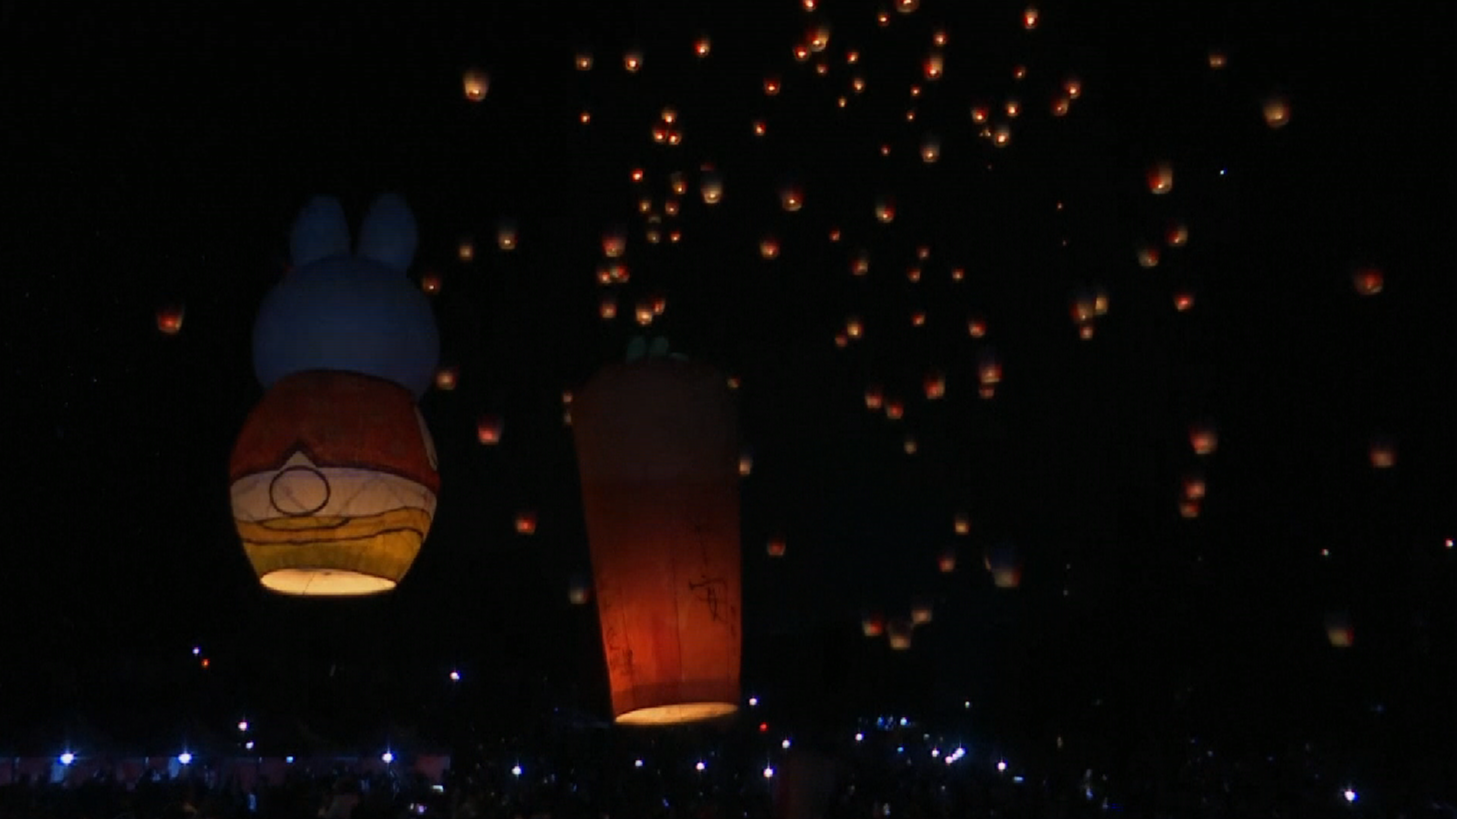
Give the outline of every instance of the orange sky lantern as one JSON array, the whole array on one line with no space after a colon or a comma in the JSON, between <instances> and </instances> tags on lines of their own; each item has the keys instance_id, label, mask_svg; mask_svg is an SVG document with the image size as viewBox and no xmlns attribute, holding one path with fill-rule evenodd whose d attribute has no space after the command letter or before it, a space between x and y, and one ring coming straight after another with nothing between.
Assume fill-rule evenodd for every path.
<instances>
[{"instance_id":1,"label":"orange sky lantern","mask_svg":"<svg viewBox=\"0 0 1457 819\"><path fill-rule=\"evenodd\" d=\"M860 56L860 52L855 49L849 49L846 53L846 64L853 65L859 62Z\"/></svg>"},{"instance_id":2,"label":"orange sky lantern","mask_svg":"<svg viewBox=\"0 0 1457 819\"><path fill-rule=\"evenodd\" d=\"M1078 325L1077 329L1080 340L1088 341L1094 338L1096 333L1096 325L1091 322Z\"/></svg>"},{"instance_id":3,"label":"orange sky lantern","mask_svg":"<svg viewBox=\"0 0 1457 819\"><path fill-rule=\"evenodd\" d=\"M861 625L863 637L872 638L877 638L883 635L885 630L885 620L883 616L878 613L869 613L862 616Z\"/></svg>"},{"instance_id":4,"label":"orange sky lantern","mask_svg":"<svg viewBox=\"0 0 1457 819\"><path fill-rule=\"evenodd\" d=\"M965 512L956 512L953 517L953 531L956 535L965 536L969 534L971 526L971 522L969 514Z\"/></svg>"},{"instance_id":5,"label":"orange sky lantern","mask_svg":"<svg viewBox=\"0 0 1457 819\"><path fill-rule=\"evenodd\" d=\"M630 50L624 54L623 62L625 70L630 73L635 73L641 68L643 60L642 52L637 50Z\"/></svg>"},{"instance_id":6,"label":"orange sky lantern","mask_svg":"<svg viewBox=\"0 0 1457 819\"><path fill-rule=\"evenodd\" d=\"M903 440L902 446L903 452L907 455L913 455L917 453L918 449L918 443L915 437L908 433Z\"/></svg>"},{"instance_id":7,"label":"orange sky lantern","mask_svg":"<svg viewBox=\"0 0 1457 819\"><path fill-rule=\"evenodd\" d=\"M926 324L927 316L926 311L917 309L918 310L913 310L910 316L910 320L913 327L922 327Z\"/></svg>"},{"instance_id":8,"label":"orange sky lantern","mask_svg":"<svg viewBox=\"0 0 1457 819\"><path fill-rule=\"evenodd\" d=\"M1360 296L1373 296L1382 292L1384 285L1384 272L1379 268L1367 266L1356 269L1352 275L1353 288Z\"/></svg>"},{"instance_id":9,"label":"orange sky lantern","mask_svg":"<svg viewBox=\"0 0 1457 819\"><path fill-rule=\"evenodd\" d=\"M778 257L780 250L779 240L771 234L760 239L759 248L761 257L767 260L772 260Z\"/></svg>"},{"instance_id":10,"label":"orange sky lantern","mask_svg":"<svg viewBox=\"0 0 1457 819\"><path fill-rule=\"evenodd\" d=\"M995 126L992 132L992 141L994 146L999 147L1005 147L1010 144L1012 132L1009 125L1003 123Z\"/></svg>"},{"instance_id":11,"label":"orange sky lantern","mask_svg":"<svg viewBox=\"0 0 1457 819\"><path fill-rule=\"evenodd\" d=\"M923 61L922 68L925 79L929 81L935 81L940 79L944 71L944 56L940 50L932 50Z\"/></svg>"},{"instance_id":12,"label":"orange sky lantern","mask_svg":"<svg viewBox=\"0 0 1457 819\"><path fill-rule=\"evenodd\" d=\"M1019 553L1015 547L1007 542L987 549L984 559L984 565L991 574L996 587L1002 589L1019 588L1022 577L1022 561Z\"/></svg>"},{"instance_id":13,"label":"orange sky lantern","mask_svg":"<svg viewBox=\"0 0 1457 819\"><path fill-rule=\"evenodd\" d=\"M1019 81L1025 79L1027 71L1026 66L1020 64L1013 67L1013 79Z\"/></svg>"},{"instance_id":14,"label":"orange sky lantern","mask_svg":"<svg viewBox=\"0 0 1457 819\"><path fill-rule=\"evenodd\" d=\"M1157 267L1160 261L1160 252L1158 248L1147 244L1140 244L1135 250L1138 263L1141 268L1150 269Z\"/></svg>"},{"instance_id":15,"label":"orange sky lantern","mask_svg":"<svg viewBox=\"0 0 1457 819\"><path fill-rule=\"evenodd\" d=\"M694 44L694 51L696 55L701 58L707 57L710 53L711 49L711 41L709 37L705 35L698 38Z\"/></svg>"},{"instance_id":16,"label":"orange sky lantern","mask_svg":"<svg viewBox=\"0 0 1457 819\"><path fill-rule=\"evenodd\" d=\"M833 227L829 231L828 238L830 242L838 242L841 238L841 230L837 227Z\"/></svg>"},{"instance_id":17,"label":"orange sky lantern","mask_svg":"<svg viewBox=\"0 0 1457 819\"><path fill-rule=\"evenodd\" d=\"M1189 236L1188 228L1185 222L1181 220L1174 220L1169 223L1165 232L1165 242L1171 247L1182 247L1187 244Z\"/></svg>"},{"instance_id":18,"label":"orange sky lantern","mask_svg":"<svg viewBox=\"0 0 1457 819\"><path fill-rule=\"evenodd\" d=\"M722 200L723 192L723 180L720 174L712 170L705 170L701 178L700 191L704 203L711 205L717 204Z\"/></svg>"},{"instance_id":19,"label":"orange sky lantern","mask_svg":"<svg viewBox=\"0 0 1457 819\"><path fill-rule=\"evenodd\" d=\"M752 130L755 136L762 137L767 133L767 125L763 119L752 121Z\"/></svg>"},{"instance_id":20,"label":"orange sky lantern","mask_svg":"<svg viewBox=\"0 0 1457 819\"><path fill-rule=\"evenodd\" d=\"M739 474L742 478L750 476L752 472L754 459L752 453L744 452L739 457L738 466Z\"/></svg>"},{"instance_id":21,"label":"orange sky lantern","mask_svg":"<svg viewBox=\"0 0 1457 819\"><path fill-rule=\"evenodd\" d=\"M1019 116L1021 109L1020 102L1016 99L1008 99L1004 105L1004 111L1009 118L1015 118Z\"/></svg>"},{"instance_id":22,"label":"orange sky lantern","mask_svg":"<svg viewBox=\"0 0 1457 819\"><path fill-rule=\"evenodd\" d=\"M489 76L483 71L474 68L465 71L462 78L463 93L466 99L472 102L481 102L487 95L489 88Z\"/></svg>"},{"instance_id":23,"label":"orange sky lantern","mask_svg":"<svg viewBox=\"0 0 1457 819\"><path fill-rule=\"evenodd\" d=\"M681 196L685 194L688 186L685 175L680 171L675 171L669 174L669 182L670 188L674 195Z\"/></svg>"},{"instance_id":24,"label":"orange sky lantern","mask_svg":"<svg viewBox=\"0 0 1457 819\"><path fill-rule=\"evenodd\" d=\"M988 121L990 110L985 106L976 106L971 109L971 117L973 122L977 124L984 124Z\"/></svg>"},{"instance_id":25,"label":"orange sky lantern","mask_svg":"<svg viewBox=\"0 0 1457 819\"><path fill-rule=\"evenodd\" d=\"M901 420L904 416L904 404L899 398L887 398L884 402L884 411L888 420Z\"/></svg>"},{"instance_id":26,"label":"orange sky lantern","mask_svg":"<svg viewBox=\"0 0 1457 819\"><path fill-rule=\"evenodd\" d=\"M956 568L957 558L957 554L954 548L947 547L939 554L937 560L937 567L939 572L945 574L954 573Z\"/></svg>"},{"instance_id":27,"label":"orange sky lantern","mask_svg":"<svg viewBox=\"0 0 1457 819\"><path fill-rule=\"evenodd\" d=\"M180 304L170 304L157 308L155 315L155 322L158 331L165 335L177 335L182 328L186 309Z\"/></svg>"},{"instance_id":28,"label":"orange sky lantern","mask_svg":"<svg viewBox=\"0 0 1457 819\"><path fill-rule=\"evenodd\" d=\"M925 375L923 379L923 388L925 396L929 400L937 400L945 397L946 387L946 378L943 372L933 370Z\"/></svg>"},{"instance_id":29,"label":"orange sky lantern","mask_svg":"<svg viewBox=\"0 0 1457 819\"><path fill-rule=\"evenodd\" d=\"M1199 500L1205 497L1207 487L1205 479L1201 473L1194 472L1185 475L1182 482L1183 495L1185 499L1192 500Z\"/></svg>"},{"instance_id":30,"label":"orange sky lantern","mask_svg":"<svg viewBox=\"0 0 1457 819\"><path fill-rule=\"evenodd\" d=\"M952 282L960 282L964 280L965 274L964 268L958 267L953 267L950 271L949 275Z\"/></svg>"},{"instance_id":31,"label":"orange sky lantern","mask_svg":"<svg viewBox=\"0 0 1457 819\"><path fill-rule=\"evenodd\" d=\"M978 365L978 378L980 383L984 385L994 385L1000 383L1003 374L1002 365L999 358L994 351L984 350L981 355Z\"/></svg>"},{"instance_id":32,"label":"orange sky lantern","mask_svg":"<svg viewBox=\"0 0 1457 819\"><path fill-rule=\"evenodd\" d=\"M852 315L846 317L845 324L845 334L852 340L861 338L863 334L863 324L861 320L858 316Z\"/></svg>"},{"instance_id":33,"label":"orange sky lantern","mask_svg":"<svg viewBox=\"0 0 1457 819\"><path fill-rule=\"evenodd\" d=\"M427 272L421 275L420 283L422 291L430 295L435 295L440 292L442 285L442 278L438 273L432 272Z\"/></svg>"},{"instance_id":34,"label":"orange sky lantern","mask_svg":"<svg viewBox=\"0 0 1457 819\"><path fill-rule=\"evenodd\" d=\"M664 215L668 217L673 217L678 215L680 207L678 199L670 198L665 200L663 205Z\"/></svg>"},{"instance_id":35,"label":"orange sky lantern","mask_svg":"<svg viewBox=\"0 0 1457 819\"><path fill-rule=\"evenodd\" d=\"M883 224L891 223L894 219L896 214L896 206L894 198L889 196L882 196L877 201L875 207L875 216L877 220Z\"/></svg>"},{"instance_id":36,"label":"orange sky lantern","mask_svg":"<svg viewBox=\"0 0 1457 819\"><path fill-rule=\"evenodd\" d=\"M808 43L811 50L816 53L824 52L830 40L831 33L830 26L823 24L818 24L809 34L808 39Z\"/></svg>"},{"instance_id":37,"label":"orange sky lantern","mask_svg":"<svg viewBox=\"0 0 1457 819\"><path fill-rule=\"evenodd\" d=\"M1208 55L1208 63L1210 68L1214 70L1220 70L1225 68L1227 64L1227 57L1224 52L1216 50L1211 50Z\"/></svg>"},{"instance_id":38,"label":"orange sky lantern","mask_svg":"<svg viewBox=\"0 0 1457 819\"><path fill-rule=\"evenodd\" d=\"M808 45L803 43L797 43L792 48L791 53L796 62L807 62L811 54L811 51Z\"/></svg>"},{"instance_id":39,"label":"orange sky lantern","mask_svg":"<svg viewBox=\"0 0 1457 819\"><path fill-rule=\"evenodd\" d=\"M568 600L570 604L578 606L584 605L590 601L591 597L591 585L584 577L574 577L569 581L568 590Z\"/></svg>"},{"instance_id":40,"label":"orange sky lantern","mask_svg":"<svg viewBox=\"0 0 1457 819\"><path fill-rule=\"evenodd\" d=\"M929 258L931 251L930 247L927 245L918 245L916 248L915 253L918 260L925 261Z\"/></svg>"},{"instance_id":41,"label":"orange sky lantern","mask_svg":"<svg viewBox=\"0 0 1457 819\"><path fill-rule=\"evenodd\" d=\"M1332 647L1345 649L1352 647L1354 643L1354 630L1350 616L1343 612L1332 612L1325 615L1325 628L1328 641Z\"/></svg>"},{"instance_id":42,"label":"orange sky lantern","mask_svg":"<svg viewBox=\"0 0 1457 819\"><path fill-rule=\"evenodd\" d=\"M1180 516L1185 519L1194 519L1199 516L1201 509L1201 502L1197 499L1187 499L1180 499L1179 506Z\"/></svg>"},{"instance_id":43,"label":"orange sky lantern","mask_svg":"<svg viewBox=\"0 0 1457 819\"><path fill-rule=\"evenodd\" d=\"M787 543L785 537L781 534L775 534L769 538L766 544L766 552L768 556L776 558L783 557L787 549Z\"/></svg>"},{"instance_id":44,"label":"orange sky lantern","mask_svg":"<svg viewBox=\"0 0 1457 819\"><path fill-rule=\"evenodd\" d=\"M922 269L917 266L912 266L907 268L906 274L909 282L913 283L917 283L921 280L922 274Z\"/></svg>"},{"instance_id":45,"label":"orange sky lantern","mask_svg":"<svg viewBox=\"0 0 1457 819\"><path fill-rule=\"evenodd\" d=\"M1171 192L1174 184L1174 173L1172 164L1166 161L1160 161L1150 166L1146 172L1146 181L1150 192L1156 195L1163 195Z\"/></svg>"},{"instance_id":46,"label":"orange sky lantern","mask_svg":"<svg viewBox=\"0 0 1457 819\"><path fill-rule=\"evenodd\" d=\"M1028 6L1024 11L1022 17L1023 26L1027 30L1032 30L1036 28L1040 20L1040 14L1038 9L1034 6Z\"/></svg>"},{"instance_id":47,"label":"orange sky lantern","mask_svg":"<svg viewBox=\"0 0 1457 819\"><path fill-rule=\"evenodd\" d=\"M867 386L864 395L864 401L865 405L868 410L877 411L883 408L884 404L884 400L883 389L878 385L872 385Z\"/></svg>"},{"instance_id":48,"label":"orange sky lantern","mask_svg":"<svg viewBox=\"0 0 1457 819\"><path fill-rule=\"evenodd\" d=\"M464 263L470 262L474 259L475 251L474 241L468 238L464 238L460 240L457 248L457 252L459 260Z\"/></svg>"},{"instance_id":49,"label":"orange sky lantern","mask_svg":"<svg viewBox=\"0 0 1457 819\"><path fill-rule=\"evenodd\" d=\"M1391 439L1381 436L1371 442L1368 449L1368 455L1371 466L1377 469L1388 469L1395 465L1397 457L1397 452L1395 444Z\"/></svg>"},{"instance_id":50,"label":"orange sky lantern","mask_svg":"<svg viewBox=\"0 0 1457 819\"><path fill-rule=\"evenodd\" d=\"M1287 98L1280 95L1275 95L1267 98L1263 103L1262 110L1265 122L1272 129L1279 129L1285 127L1290 121L1290 106Z\"/></svg>"},{"instance_id":51,"label":"orange sky lantern","mask_svg":"<svg viewBox=\"0 0 1457 819\"><path fill-rule=\"evenodd\" d=\"M924 625L932 622L934 609L931 600L924 598L918 598L912 604L910 612L910 618L913 625Z\"/></svg>"},{"instance_id":52,"label":"orange sky lantern","mask_svg":"<svg viewBox=\"0 0 1457 819\"><path fill-rule=\"evenodd\" d=\"M764 93L768 96L776 96L780 91L782 87L781 80L776 76L769 76L764 79L763 84Z\"/></svg>"},{"instance_id":53,"label":"orange sky lantern","mask_svg":"<svg viewBox=\"0 0 1457 819\"><path fill-rule=\"evenodd\" d=\"M863 276L868 274L870 267L870 257L868 251L860 249L851 257L850 264L852 275L857 276Z\"/></svg>"},{"instance_id":54,"label":"orange sky lantern","mask_svg":"<svg viewBox=\"0 0 1457 819\"><path fill-rule=\"evenodd\" d=\"M919 0L895 0L895 7L898 12L904 14L912 13L918 9L920 4Z\"/></svg>"},{"instance_id":55,"label":"orange sky lantern","mask_svg":"<svg viewBox=\"0 0 1457 819\"><path fill-rule=\"evenodd\" d=\"M513 250L517 247L518 239L518 229L515 221L510 219L503 219L498 223L497 232L497 242L500 249L504 251L509 251Z\"/></svg>"},{"instance_id":56,"label":"orange sky lantern","mask_svg":"<svg viewBox=\"0 0 1457 819\"><path fill-rule=\"evenodd\" d=\"M451 366L438 368L435 377L435 386L442 391L451 391L455 389L458 383L459 372L457 367Z\"/></svg>"},{"instance_id":57,"label":"orange sky lantern","mask_svg":"<svg viewBox=\"0 0 1457 819\"><path fill-rule=\"evenodd\" d=\"M903 651L911 649L914 624L909 617L898 617L890 620L886 625L886 634L890 648L896 651Z\"/></svg>"},{"instance_id":58,"label":"orange sky lantern","mask_svg":"<svg viewBox=\"0 0 1457 819\"><path fill-rule=\"evenodd\" d=\"M481 445L492 446L499 444L503 432L504 424L501 416L488 414L479 417L476 426L477 439Z\"/></svg>"},{"instance_id":59,"label":"orange sky lantern","mask_svg":"<svg viewBox=\"0 0 1457 819\"><path fill-rule=\"evenodd\" d=\"M1213 424L1207 421L1197 423L1191 426L1189 432L1190 445L1196 455L1205 456L1213 454L1218 448L1218 434Z\"/></svg>"},{"instance_id":60,"label":"orange sky lantern","mask_svg":"<svg viewBox=\"0 0 1457 819\"><path fill-rule=\"evenodd\" d=\"M852 78L851 85L852 90L855 94L859 94L863 92L866 84L864 78L859 76L857 76Z\"/></svg>"},{"instance_id":61,"label":"orange sky lantern","mask_svg":"<svg viewBox=\"0 0 1457 819\"><path fill-rule=\"evenodd\" d=\"M537 526L537 518L535 510L521 510L516 513L514 520L514 528L517 534L529 536L535 534Z\"/></svg>"},{"instance_id":62,"label":"orange sky lantern","mask_svg":"<svg viewBox=\"0 0 1457 819\"><path fill-rule=\"evenodd\" d=\"M589 71L593 66L593 55L589 52L582 51L576 54L574 60L574 65L578 71Z\"/></svg>"},{"instance_id":63,"label":"orange sky lantern","mask_svg":"<svg viewBox=\"0 0 1457 819\"><path fill-rule=\"evenodd\" d=\"M1194 307L1195 297L1191 291L1185 290L1175 292L1173 300L1176 311L1181 312L1186 312Z\"/></svg>"},{"instance_id":64,"label":"orange sky lantern","mask_svg":"<svg viewBox=\"0 0 1457 819\"><path fill-rule=\"evenodd\" d=\"M922 139L920 150L921 158L923 162L929 164L934 163L940 159L941 147L940 139L933 135L928 135Z\"/></svg>"},{"instance_id":65,"label":"orange sky lantern","mask_svg":"<svg viewBox=\"0 0 1457 819\"><path fill-rule=\"evenodd\" d=\"M638 324L645 327L651 325L656 316L651 303L647 301L638 301L634 308L634 317Z\"/></svg>"},{"instance_id":66,"label":"orange sky lantern","mask_svg":"<svg viewBox=\"0 0 1457 819\"><path fill-rule=\"evenodd\" d=\"M1056 117L1061 117L1066 115L1070 109L1070 102L1066 96L1055 96L1050 107L1051 113Z\"/></svg>"},{"instance_id":67,"label":"orange sky lantern","mask_svg":"<svg viewBox=\"0 0 1457 819\"><path fill-rule=\"evenodd\" d=\"M789 185L782 188L779 193L781 206L786 212L797 212L802 208L804 201L804 196L802 188L797 185Z\"/></svg>"},{"instance_id":68,"label":"orange sky lantern","mask_svg":"<svg viewBox=\"0 0 1457 819\"><path fill-rule=\"evenodd\" d=\"M741 562L737 425L733 399L722 375L701 364L665 357L608 365L589 382L576 401L574 430L583 500L614 718L622 724L677 724L727 715L738 709L741 650Z\"/></svg>"},{"instance_id":69,"label":"orange sky lantern","mask_svg":"<svg viewBox=\"0 0 1457 819\"><path fill-rule=\"evenodd\" d=\"M968 333L970 337L979 339L985 337L988 331L988 327L986 319L978 315L973 315L968 318L967 323Z\"/></svg>"},{"instance_id":70,"label":"orange sky lantern","mask_svg":"<svg viewBox=\"0 0 1457 819\"><path fill-rule=\"evenodd\" d=\"M614 259L619 258L625 253L627 240L625 232L618 228L614 228L603 232L601 239L602 253L608 258Z\"/></svg>"},{"instance_id":71,"label":"orange sky lantern","mask_svg":"<svg viewBox=\"0 0 1457 819\"><path fill-rule=\"evenodd\" d=\"M847 348L850 340L844 332L839 332L834 335L833 340L836 347L842 349Z\"/></svg>"}]
</instances>

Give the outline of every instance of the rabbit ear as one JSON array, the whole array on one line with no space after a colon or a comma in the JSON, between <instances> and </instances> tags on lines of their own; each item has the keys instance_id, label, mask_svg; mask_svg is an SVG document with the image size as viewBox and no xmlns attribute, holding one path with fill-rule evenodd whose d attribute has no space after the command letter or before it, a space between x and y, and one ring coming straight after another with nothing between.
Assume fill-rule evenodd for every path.
<instances>
[{"instance_id":1,"label":"rabbit ear","mask_svg":"<svg viewBox=\"0 0 1457 819\"><path fill-rule=\"evenodd\" d=\"M297 268L325 258L349 254L349 237L347 223L342 206L337 198L328 196L315 196L301 210L293 225L290 238L290 247L293 266Z\"/></svg>"},{"instance_id":2,"label":"rabbit ear","mask_svg":"<svg viewBox=\"0 0 1457 819\"><path fill-rule=\"evenodd\" d=\"M417 231L415 219L404 199L396 194L383 194L376 199L365 217L361 228L357 254L361 257L375 261L404 272L410 267L417 244Z\"/></svg>"}]
</instances>

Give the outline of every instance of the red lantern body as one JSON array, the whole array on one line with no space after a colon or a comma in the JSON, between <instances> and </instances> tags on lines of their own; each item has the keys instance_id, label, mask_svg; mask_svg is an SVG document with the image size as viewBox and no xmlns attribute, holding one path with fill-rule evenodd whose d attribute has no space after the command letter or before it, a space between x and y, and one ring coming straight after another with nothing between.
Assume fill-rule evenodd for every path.
<instances>
[{"instance_id":1,"label":"red lantern body","mask_svg":"<svg viewBox=\"0 0 1457 819\"><path fill-rule=\"evenodd\" d=\"M628 364L611 364L590 381L577 399L574 429L587 527L615 720L628 724L672 724L716 717L736 711L739 698L741 567L737 425L731 396L721 375L704 366L671 359L650 359Z\"/></svg>"}]
</instances>

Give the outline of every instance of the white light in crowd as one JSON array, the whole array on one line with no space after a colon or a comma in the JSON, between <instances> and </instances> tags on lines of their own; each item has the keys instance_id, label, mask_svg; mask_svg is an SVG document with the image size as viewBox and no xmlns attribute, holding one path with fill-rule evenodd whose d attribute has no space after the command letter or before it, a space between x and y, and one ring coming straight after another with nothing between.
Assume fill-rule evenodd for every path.
<instances>
[{"instance_id":1,"label":"white light in crowd","mask_svg":"<svg viewBox=\"0 0 1457 819\"><path fill-rule=\"evenodd\" d=\"M254 741L250 740L245 743L245 750L253 750L255 746Z\"/></svg>"},{"instance_id":2,"label":"white light in crowd","mask_svg":"<svg viewBox=\"0 0 1457 819\"><path fill-rule=\"evenodd\" d=\"M183 766L190 765L194 757L188 752L184 751L177 756L177 761Z\"/></svg>"},{"instance_id":3,"label":"white light in crowd","mask_svg":"<svg viewBox=\"0 0 1457 819\"><path fill-rule=\"evenodd\" d=\"M381 760L387 764L393 762L395 758L392 752L387 750L386 752L381 755Z\"/></svg>"},{"instance_id":4,"label":"white light in crowd","mask_svg":"<svg viewBox=\"0 0 1457 819\"><path fill-rule=\"evenodd\" d=\"M634 768L642 768L644 764L642 759L636 759L634 763Z\"/></svg>"},{"instance_id":5,"label":"white light in crowd","mask_svg":"<svg viewBox=\"0 0 1457 819\"><path fill-rule=\"evenodd\" d=\"M292 764L295 758L291 755L285 757L286 764Z\"/></svg>"},{"instance_id":6,"label":"white light in crowd","mask_svg":"<svg viewBox=\"0 0 1457 819\"><path fill-rule=\"evenodd\" d=\"M790 748L792 743L790 739L786 737L781 743L781 748L786 750Z\"/></svg>"},{"instance_id":7,"label":"white light in crowd","mask_svg":"<svg viewBox=\"0 0 1457 819\"><path fill-rule=\"evenodd\" d=\"M997 770L1000 772L1004 772L1007 768L1007 763L1003 760L999 760L997 764Z\"/></svg>"},{"instance_id":8,"label":"white light in crowd","mask_svg":"<svg viewBox=\"0 0 1457 819\"><path fill-rule=\"evenodd\" d=\"M522 773L522 767L518 764L511 767L511 772L513 776L520 777Z\"/></svg>"},{"instance_id":9,"label":"white light in crowd","mask_svg":"<svg viewBox=\"0 0 1457 819\"><path fill-rule=\"evenodd\" d=\"M695 767L697 771L701 772L706 769L706 765L702 760L696 763Z\"/></svg>"},{"instance_id":10,"label":"white light in crowd","mask_svg":"<svg viewBox=\"0 0 1457 819\"><path fill-rule=\"evenodd\" d=\"M456 670L452 670L449 674L449 679L452 681L460 681L461 677L460 673Z\"/></svg>"},{"instance_id":11,"label":"white light in crowd","mask_svg":"<svg viewBox=\"0 0 1457 819\"><path fill-rule=\"evenodd\" d=\"M70 766L75 760L75 755L68 751L59 756L59 760L62 765Z\"/></svg>"},{"instance_id":12,"label":"white light in crowd","mask_svg":"<svg viewBox=\"0 0 1457 819\"><path fill-rule=\"evenodd\" d=\"M241 720L237 725L238 730L241 732L246 732L249 728L249 723L245 720Z\"/></svg>"},{"instance_id":13,"label":"white light in crowd","mask_svg":"<svg viewBox=\"0 0 1457 819\"><path fill-rule=\"evenodd\" d=\"M200 646L194 646L192 649L192 654L195 656L199 656L201 652Z\"/></svg>"},{"instance_id":14,"label":"white light in crowd","mask_svg":"<svg viewBox=\"0 0 1457 819\"><path fill-rule=\"evenodd\" d=\"M863 733L857 732L855 735L855 742L862 742L864 737Z\"/></svg>"},{"instance_id":15,"label":"white light in crowd","mask_svg":"<svg viewBox=\"0 0 1457 819\"><path fill-rule=\"evenodd\" d=\"M763 774L764 778L769 779L773 777L775 773L773 767L766 766L763 770Z\"/></svg>"},{"instance_id":16,"label":"white light in crowd","mask_svg":"<svg viewBox=\"0 0 1457 819\"><path fill-rule=\"evenodd\" d=\"M751 696L748 700L748 704L752 707L757 706L759 701L757 697Z\"/></svg>"},{"instance_id":17,"label":"white light in crowd","mask_svg":"<svg viewBox=\"0 0 1457 819\"><path fill-rule=\"evenodd\" d=\"M903 728L904 727L908 724L908 722L907 718L903 717L900 720L900 724Z\"/></svg>"},{"instance_id":18,"label":"white light in crowd","mask_svg":"<svg viewBox=\"0 0 1457 819\"><path fill-rule=\"evenodd\" d=\"M1358 798L1357 792L1350 788L1348 788L1342 793L1348 803L1354 803Z\"/></svg>"}]
</instances>

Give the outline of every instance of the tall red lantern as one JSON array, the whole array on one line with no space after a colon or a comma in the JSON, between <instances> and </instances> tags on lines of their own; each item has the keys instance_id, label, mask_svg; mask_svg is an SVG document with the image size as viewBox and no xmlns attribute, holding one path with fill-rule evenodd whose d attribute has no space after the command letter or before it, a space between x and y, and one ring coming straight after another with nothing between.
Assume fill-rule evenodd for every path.
<instances>
[{"instance_id":1,"label":"tall red lantern","mask_svg":"<svg viewBox=\"0 0 1457 819\"><path fill-rule=\"evenodd\" d=\"M698 721L732 713L738 708L741 647L741 566L737 424L732 398L722 375L703 365L665 356L606 366L588 383L576 400L573 425L614 719L623 724L658 725Z\"/></svg>"}]
</instances>

